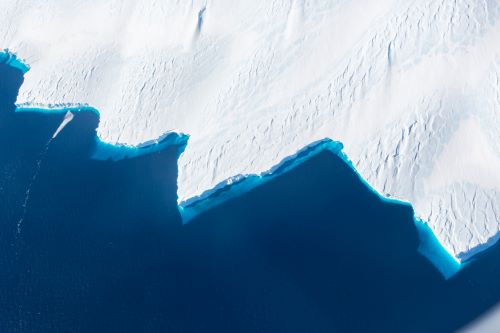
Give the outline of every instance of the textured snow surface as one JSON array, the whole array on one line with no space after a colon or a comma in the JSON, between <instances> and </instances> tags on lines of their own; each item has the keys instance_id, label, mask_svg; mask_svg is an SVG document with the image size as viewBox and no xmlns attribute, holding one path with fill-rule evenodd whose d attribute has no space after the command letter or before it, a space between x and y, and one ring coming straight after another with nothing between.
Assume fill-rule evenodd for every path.
<instances>
[{"instance_id":1,"label":"textured snow surface","mask_svg":"<svg viewBox=\"0 0 500 333\"><path fill-rule=\"evenodd\" d=\"M414 206L417 217L427 222L447 250L461 261L492 244L500 234L500 2L496 0L224 0L43 0L0 0L0 47L15 53L30 66L18 98L18 107L62 108L87 104L101 112L98 136L106 142L139 145L171 131L190 135L188 146L179 159L178 197L180 205L242 175L262 173L310 143L325 138L343 142L345 152L361 175L380 194L409 202Z\"/></svg>"}]
</instances>

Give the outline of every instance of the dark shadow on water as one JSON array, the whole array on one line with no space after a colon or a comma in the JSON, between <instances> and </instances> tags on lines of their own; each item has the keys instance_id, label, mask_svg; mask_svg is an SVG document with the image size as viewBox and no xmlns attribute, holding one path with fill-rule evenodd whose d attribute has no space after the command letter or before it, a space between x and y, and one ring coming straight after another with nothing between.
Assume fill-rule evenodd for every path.
<instances>
[{"instance_id":1,"label":"dark shadow on water","mask_svg":"<svg viewBox=\"0 0 500 333\"><path fill-rule=\"evenodd\" d=\"M97 115L91 112L80 112L50 145L45 156L39 155L62 119L63 114L15 113L13 104L22 75L0 65L0 230L0 332L451 332L476 318L500 301L500 247L495 246L448 281L417 251L418 241L411 208L383 202L363 185L351 169L339 158L324 152L285 174L239 197L210 210L183 227L176 205L177 152L183 147L170 147L147 155L115 162L88 159L94 146ZM22 206L40 156L40 172L32 185L24 220L17 226L24 212Z\"/></svg>"}]
</instances>

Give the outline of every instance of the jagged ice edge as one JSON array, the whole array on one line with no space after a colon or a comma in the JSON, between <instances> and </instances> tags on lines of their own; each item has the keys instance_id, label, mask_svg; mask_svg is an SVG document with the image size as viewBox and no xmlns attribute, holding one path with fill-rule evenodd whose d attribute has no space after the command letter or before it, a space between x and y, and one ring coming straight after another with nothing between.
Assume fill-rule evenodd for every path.
<instances>
[{"instance_id":1,"label":"jagged ice edge","mask_svg":"<svg viewBox=\"0 0 500 333\"><path fill-rule=\"evenodd\" d=\"M361 176L347 156L342 152L343 144L327 138L312 143L303 148L293 155L287 157L270 169L259 174L236 175L220 183L210 190L206 191L200 195L178 203L178 208L184 224L206 211L217 206L230 199L241 195L293 169L304 162L324 151L328 151L342 159L355 173L359 180L382 201L390 203L408 206L413 210L411 203L403 200L385 197L377 191ZM188 134L172 132L165 133L158 138L144 142L138 145L113 144L101 141L96 134L97 145L91 158L98 160L118 160L135 157L161 150L168 146L180 146L178 157L183 153L189 138ZM428 259L440 272L445 279L449 279L457 273L468 261L460 262L437 238L427 223L413 216L420 243L417 251ZM36 106L32 105L16 105L16 112L62 113L71 112L93 112L99 117L99 111L85 104L61 104ZM19 70L24 74L29 71L30 67L14 53L5 48L0 54L0 62L8 65Z\"/></svg>"}]
</instances>

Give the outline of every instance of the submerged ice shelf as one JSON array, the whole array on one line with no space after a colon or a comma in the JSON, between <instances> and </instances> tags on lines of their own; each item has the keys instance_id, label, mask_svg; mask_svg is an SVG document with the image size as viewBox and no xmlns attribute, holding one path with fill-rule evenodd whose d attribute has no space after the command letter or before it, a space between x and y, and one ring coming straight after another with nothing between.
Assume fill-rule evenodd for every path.
<instances>
[{"instance_id":1,"label":"submerged ice shelf","mask_svg":"<svg viewBox=\"0 0 500 333\"><path fill-rule=\"evenodd\" d=\"M99 138L104 142L129 146L141 145L173 132L189 134L189 142L179 161L178 193L179 205L183 208L246 175L264 175L285 159L313 143L327 138L344 144L344 152L362 178L380 195L411 203L418 219L426 222L444 248L460 262L493 244L500 236L500 45L500 5L497 1L395 0L269 0L119 1L76 0L64 2L51 0L42 3L21 0L0 2L0 47L16 53L30 67L18 98L18 108L62 109L90 107L100 111Z\"/></svg>"}]
</instances>

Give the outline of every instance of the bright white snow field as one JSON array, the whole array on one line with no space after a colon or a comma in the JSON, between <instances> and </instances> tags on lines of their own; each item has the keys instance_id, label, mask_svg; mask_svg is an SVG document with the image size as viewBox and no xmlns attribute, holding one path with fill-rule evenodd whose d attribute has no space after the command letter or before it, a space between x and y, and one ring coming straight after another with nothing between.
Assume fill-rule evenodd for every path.
<instances>
[{"instance_id":1,"label":"bright white snow field","mask_svg":"<svg viewBox=\"0 0 500 333\"><path fill-rule=\"evenodd\" d=\"M446 249L461 262L495 242L500 232L500 0L286 0L0 0L0 47L14 53L30 67L18 98L18 107L63 108L87 105L99 110L101 117L98 134L104 142L135 145L153 140L168 132L186 133L191 138L179 160L178 195L180 206L239 175L261 174L309 144L325 138L343 143L345 153L361 176L382 195L411 203L418 218L426 222Z\"/></svg>"}]
</instances>

